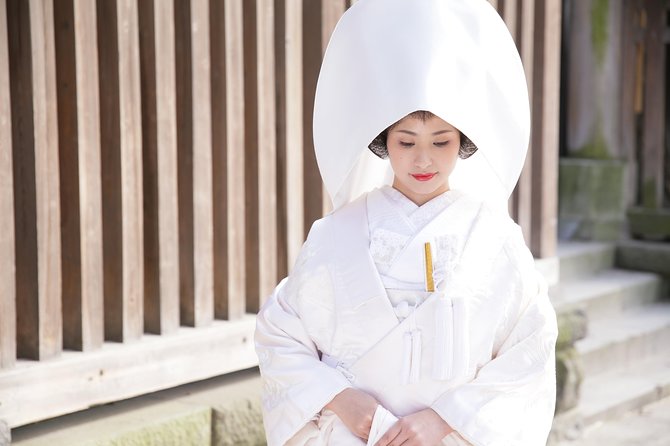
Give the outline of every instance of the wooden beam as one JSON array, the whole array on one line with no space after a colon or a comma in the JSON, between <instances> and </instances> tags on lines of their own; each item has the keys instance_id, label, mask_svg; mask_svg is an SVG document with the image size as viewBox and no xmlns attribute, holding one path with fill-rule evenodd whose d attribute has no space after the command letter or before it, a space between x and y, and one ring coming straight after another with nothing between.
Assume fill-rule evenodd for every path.
<instances>
[{"instance_id":1,"label":"wooden beam","mask_svg":"<svg viewBox=\"0 0 670 446\"><path fill-rule=\"evenodd\" d=\"M14 186L12 168L12 121L10 97L10 87L7 20L7 9L5 0L0 0L0 252L4 253L0 258L0 315L0 369L10 368L14 365L16 358L16 290L15 275L16 269L15 258L14 217Z\"/></svg>"},{"instance_id":2,"label":"wooden beam","mask_svg":"<svg viewBox=\"0 0 670 446\"><path fill-rule=\"evenodd\" d=\"M174 0L155 1L139 1L140 59L141 64L143 175L144 205L143 221L144 231L144 325L147 332L159 334L173 333L179 326L179 266L177 182L177 145L174 10Z\"/></svg>"},{"instance_id":3,"label":"wooden beam","mask_svg":"<svg viewBox=\"0 0 670 446\"><path fill-rule=\"evenodd\" d=\"M533 91L532 112L534 132L532 136L532 212L530 249L534 256L540 258L555 256L557 242L558 170L558 144L560 73L561 0L550 0L535 4L535 35L533 65Z\"/></svg>"},{"instance_id":4,"label":"wooden beam","mask_svg":"<svg viewBox=\"0 0 670 446\"><path fill-rule=\"evenodd\" d=\"M209 28L209 9L207 0L191 0L191 13L193 93L193 156L194 250L193 254L195 274L194 305L192 319L187 322L196 326L209 324L213 319L214 310L213 289L213 221L212 198L212 153L211 130L211 94Z\"/></svg>"},{"instance_id":5,"label":"wooden beam","mask_svg":"<svg viewBox=\"0 0 670 446\"><path fill-rule=\"evenodd\" d=\"M531 139L525 162L517 185L513 194L513 205L512 214L516 222L521 226L526 243L530 246L532 226L531 220L532 210L532 164L533 152ZM534 89L533 76L534 35L535 31L534 24L535 2L531 0L525 0L517 5L521 8L520 15L520 31L516 38L524 69L528 88L530 104L533 104ZM533 132L534 123L530 133Z\"/></svg>"},{"instance_id":6,"label":"wooden beam","mask_svg":"<svg viewBox=\"0 0 670 446\"><path fill-rule=\"evenodd\" d=\"M315 1L304 1L303 6L302 29L303 39L303 119L302 125L303 131L303 163L304 181L303 186L304 208L304 233L303 238L306 236L314 221L322 217L323 213L324 194L323 187L316 160L313 143L313 131L312 126L315 94L317 81L322 59L323 49L325 44L322 40L322 0Z\"/></svg>"},{"instance_id":7,"label":"wooden beam","mask_svg":"<svg viewBox=\"0 0 670 446\"><path fill-rule=\"evenodd\" d=\"M258 311L265 298L277 283L276 212L276 154L274 52L274 7L272 3L258 0L244 3L244 20L245 68L247 75L245 85L245 122L246 126L245 141L247 150L245 187L247 230L246 264L247 268L247 308L251 311Z\"/></svg>"},{"instance_id":8,"label":"wooden beam","mask_svg":"<svg viewBox=\"0 0 670 446\"><path fill-rule=\"evenodd\" d=\"M302 130L303 108L302 72L303 68L302 33L302 0L283 0L277 2L275 39L276 45L277 84L282 87L278 89L277 117L278 121L277 158L281 178L278 184L278 276L284 278L294 263L304 240L303 179L303 135Z\"/></svg>"},{"instance_id":9,"label":"wooden beam","mask_svg":"<svg viewBox=\"0 0 670 446\"><path fill-rule=\"evenodd\" d=\"M122 0L115 2L99 0L97 4L101 102L101 120L103 207L105 338L123 342L140 338L143 332L143 293L142 174L139 43L138 38L138 12L133 0Z\"/></svg>"},{"instance_id":10,"label":"wooden beam","mask_svg":"<svg viewBox=\"0 0 670 446\"><path fill-rule=\"evenodd\" d=\"M169 336L145 335L140 341L129 344L106 343L101 350L84 354L77 352L64 351L62 358L38 363L19 361L15 368L0 373L0 393L2 400L0 407L0 419L5 420L12 428L100 405L133 397L253 367L258 363L253 344L255 317L247 316L237 321L214 321L210 326L201 328L181 327Z\"/></svg>"},{"instance_id":11,"label":"wooden beam","mask_svg":"<svg viewBox=\"0 0 670 446\"><path fill-rule=\"evenodd\" d=\"M59 191L55 65L53 23L53 10L51 1L23 1L11 0L6 2L9 40L10 78L12 105L12 125L16 255L17 353L19 357L41 360L59 355L62 347L60 232Z\"/></svg>"},{"instance_id":12,"label":"wooden beam","mask_svg":"<svg viewBox=\"0 0 670 446\"><path fill-rule=\"evenodd\" d=\"M226 2L211 2L210 16L212 83L212 120L218 124L212 127L214 202L214 268L216 272L214 277L215 317L221 319L236 319L242 317L245 311L245 273L246 269L245 236L245 188L245 151L239 149L245 146L245 114L244 91L245 77L243 61L243 6L241 0L233 0Z\"/></svg>"},{"instance_id":13,"label":"wooden beam","mask_svg":"<svg viewBox=\"0 0 670 446\"><path fill-rule=\"evenodd\" d=\"M63 286L63 339L64 347L77 350L90 350L102 346L104 332L103 311L102 217L101 202L99 102L97 64L89 62L97 60L95 3L76 3L71 0L56 0L55 5L57 80L58 89L60 192L62 214L61 223Z\"/></svg>"},{"instance_id":14,"label":"wooden beam","mask_svg":"<svg viewBox=\"0 0 670 446\"><path fill-rule=\"evenodd\" d=\"M206 0L193 0L175 3L175 23L177 66L178 157L179 171L179 223L180 245L180 295L181 323L193 326L205 325L211 322L214 314L213 283L213 236L211 106L209 8Z\"/></svg>"},{"instance_id":15,"label":"wooden beam","mask_svg":"<svg viewBox=\"0 0 670 446\"><path fill-rule=\"evenodd\" d=\"M274 3L262 0L257 0L257 28L258 108L258 183L259 231L258 235L259 249L258 267L259 271L259 293L257 302L252 301L254 296L249 296L249 310L258 311L277 284L277 206L276 191L277 187L276 146L276 112L274 18Z\"/></svg>"},{"instance_id":16,"label":"wooden beam","mask_svg":"<svg viewBox=\"0 0 670 446\"><path fill-rule=\"evenodd\" d=\"M666 26L665 20L667 16L665 2L646 2L647 29L645 39L646 58L644 88L644 113L642 158L641 165L641 203L643 207L654 208L662 208L664 199L664 180L665 124L665 106L666 94L665 90L666 50L662 37Z\"/></svg>"}]
</instances>

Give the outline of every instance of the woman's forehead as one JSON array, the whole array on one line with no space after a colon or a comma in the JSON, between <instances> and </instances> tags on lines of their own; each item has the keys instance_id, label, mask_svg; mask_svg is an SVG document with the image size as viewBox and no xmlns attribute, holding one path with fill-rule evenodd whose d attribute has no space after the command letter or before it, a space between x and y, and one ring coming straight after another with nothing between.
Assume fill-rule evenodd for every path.
<instances>
[{"instance_id":1,"label":"woman's forehead","mask_svg":"<svg viewBox=\"0 0 670 446\"><path fill-rule=\"evenodd\" d=\"M456 128L441 118L433 114L419 116L413 113L406 116L391 126L390 131L397 131L409 127L418 129L427 128L434 129L432 128L437 128L449 130L457 130Z\"/></svg>"}]
</instances>

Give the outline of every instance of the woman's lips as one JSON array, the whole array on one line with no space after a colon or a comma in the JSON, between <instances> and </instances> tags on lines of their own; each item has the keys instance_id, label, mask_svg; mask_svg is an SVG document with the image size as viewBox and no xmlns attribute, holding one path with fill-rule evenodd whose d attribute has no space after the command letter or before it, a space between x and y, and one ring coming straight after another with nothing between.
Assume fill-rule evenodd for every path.
<instances>
[{"instance_id":1,"label":"woman's lips","mask_svg":"<svg viewBox=\"0 0 670 446\"><path fill-rule=\"evenodd\" d=\"M419 181L428 181L432 179L436 174L437 173L431 173L427 174L411 174L412 177Z\"/></svg>"}]
</instances>

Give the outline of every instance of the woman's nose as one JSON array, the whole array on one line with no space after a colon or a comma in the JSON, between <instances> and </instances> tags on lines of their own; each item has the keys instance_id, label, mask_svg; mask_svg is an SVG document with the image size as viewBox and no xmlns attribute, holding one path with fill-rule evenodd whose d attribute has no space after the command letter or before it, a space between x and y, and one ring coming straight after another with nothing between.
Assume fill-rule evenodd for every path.
<instances>
[{"instance_id":1,"label":"woman's nose","mask_svg":"<svg viewBox=\"0 0 670 446\"><path fill-rule=\"evenodd\" d=\"M425 150L418 150L416 154L416 156L414 160L415 166L419 168L423 168L427 167L431 164L431 160L429 155L427 154Z\"/></svg>"}]
</instances>

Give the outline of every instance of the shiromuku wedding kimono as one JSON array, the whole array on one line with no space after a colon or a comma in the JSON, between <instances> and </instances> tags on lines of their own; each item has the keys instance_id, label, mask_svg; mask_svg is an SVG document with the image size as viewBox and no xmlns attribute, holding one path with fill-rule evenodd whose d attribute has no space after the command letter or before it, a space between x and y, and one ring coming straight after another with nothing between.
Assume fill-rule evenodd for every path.
<instances>
[{"instance_id":1,"label":"shiromuku wedding kimono","mask_svg":"<svg viewBox=\"0 0 670 446\"><path fill-rule=\"evenodd\" d=\"M441 442L446 445L544 446L552 422L555 400L554 346L557 334L555 314L520 230L507 214L506 203L523 166L530 128L527 89L519 55L504 23L485 0L359 0L340 20L327 49L317 87L314 116L314 139L319 168L336 210L314 223L292 272L277 287L258 315L255 341L263 384L263 413L268 445L363 445L367 442L353 435L336 415L323 407L348 386L367 392L379 402L367 444L373 445L398 418L430 407L455 430ZM449 180L452 189L419 206L389 185L392 174L388 162L377 157L366 147L384 129L415 110L428 110L456 127L477 146L476 154L458 163Z\"/></svg>"}]
</instances>

